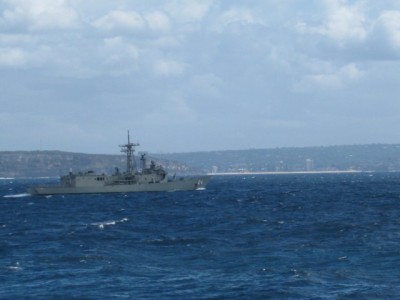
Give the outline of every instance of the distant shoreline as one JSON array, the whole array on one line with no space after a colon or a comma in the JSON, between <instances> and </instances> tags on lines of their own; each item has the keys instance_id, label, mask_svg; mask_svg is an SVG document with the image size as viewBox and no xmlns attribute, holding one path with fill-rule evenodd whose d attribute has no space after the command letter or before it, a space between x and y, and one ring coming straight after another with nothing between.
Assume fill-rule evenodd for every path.
<instances>
[{"instance_id":1,"label":"distant shoreline","mask_svg":"<svg viewBox=\"0 0 400 300\"><path fill-rule=\"evenodd\" d=\"M242 175L275 175L296 174L332 174L353 173L369 173L372 171L368 171L348 170L335 171L331 170L333 171L285 171L279 172L281 171L265 172L228 172L212 173L208 173L208 175L215 176L228 176L233 175L237 176Z\"/></svg>"}]
</instances>

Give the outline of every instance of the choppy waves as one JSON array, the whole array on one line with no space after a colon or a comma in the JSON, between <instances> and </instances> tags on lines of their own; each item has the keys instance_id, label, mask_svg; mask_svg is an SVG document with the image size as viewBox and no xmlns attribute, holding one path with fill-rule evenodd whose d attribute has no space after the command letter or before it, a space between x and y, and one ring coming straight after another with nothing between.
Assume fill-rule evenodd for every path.
<instances>
[{"instance_id":1,"label":"choppy waves","mask_svg":"<svg viewBox=\"0 0 400 300\"><path fill-rule=\"evenodd\" d=\"M395 299L400 297L400 270L397 266L400 253L400 174L394 173L376 174L344 174L219 177L213 178L206 190L193 192L58 196L52 198L25 196L24 191L29 182L3 181L0 185L0 274L4 275L0 284L0 298L73 298L96 299L102 298L217 299Z\"/></svg>"}]
</instances>

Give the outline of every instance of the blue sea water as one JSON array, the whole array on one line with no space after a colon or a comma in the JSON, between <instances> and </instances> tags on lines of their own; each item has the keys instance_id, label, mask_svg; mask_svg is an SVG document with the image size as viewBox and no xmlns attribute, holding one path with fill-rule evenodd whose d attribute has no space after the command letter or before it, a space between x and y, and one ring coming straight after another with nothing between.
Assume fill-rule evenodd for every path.
<instances>
[{"instance_id":1,"label":"blue sea water","mask_svg":"<svg viewBox=\"0 0 400 300\"><path fill-rule=\"evenodd\" d=\"M400 173L357 173L353 174L329 174L230 176L214 177L205 191L95 195L75 195L46 197L36 196L7 197L24 193L27 186L39 180L0 180L0 299L400 299Z\"/></svg>"}]
</instances>

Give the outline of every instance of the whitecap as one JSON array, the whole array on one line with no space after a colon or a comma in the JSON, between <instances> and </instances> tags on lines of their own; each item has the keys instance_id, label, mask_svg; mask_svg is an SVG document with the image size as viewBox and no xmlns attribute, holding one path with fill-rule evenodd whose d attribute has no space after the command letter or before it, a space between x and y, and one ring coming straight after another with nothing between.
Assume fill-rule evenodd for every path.
<instances>
[{"instance_id":1,"label":"whitecap","mask_svg":"<svg viewBox=\"0 0 400 300\"><path fill-rule=\"evenodd\" d=\"M13 265L11 265L7 266L7 269L15 271L23 270L22 269L20 266L19 262L17 262Z\"/></svg>"},{"instance_id":2,"label":"whitecap","mask_svg":"<svg viewBox=\"0 0 400 300\"><path fill-rule=\"evenodd\" d=\"M2 196L5 198L10 198L12 199L17 198L28 197L32 195L28 193L23 193L19 194L14 194Z\"/></svg>"},{"instance_id":3,"label":"whitecap","mask_svg":"<svg viewBox=\"0 0 400 300\"><path fill-rule=\"evenodd\" d=\"M107 226L116 225L117 223L121 223L126 222L130 219L127 218L124 218L120 220L115 220L100 222L91 223L91 225L99 227L100 229L104 229L106 225Z\"/></svg>"},{"instance_id":4,"label":"whitecap","mask_svg":"<svg viewBox=\"0 0 400 300\"><path fill-rule=\"evenodd\" d=\"M114 225L117 223L114 221L105 221L107 222L102 222L92 223L91 225L97 226L101 229L104 229L106 225L107 226Z\"/></svg>"}]
</instances>

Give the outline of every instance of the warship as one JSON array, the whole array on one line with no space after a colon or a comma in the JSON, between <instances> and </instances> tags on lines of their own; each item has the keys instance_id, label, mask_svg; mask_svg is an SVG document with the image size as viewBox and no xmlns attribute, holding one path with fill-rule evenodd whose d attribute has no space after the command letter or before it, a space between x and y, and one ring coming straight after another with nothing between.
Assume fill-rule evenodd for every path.
<instances>
[{"instance_id":1,"label":"warship","mask_svg":"<svg viewBox=\"0 0 400 300\"><path fill-rule=\"evenodd\" d=\"M103 174L97 174L93 171L81 172L75 174L71 171L66 175L60 177L60 181L57 185L35 186L28 188L28 193L32 195L78 194L109 193L151 192L165 192L178 191L201 190L205 188L210 179L210 175L205 175L193 177L190 176L177 178L176 176L169 177L167 173L161 165L156 165L152 159L148 167L146 153L140 153L141 170L137 170L134 156L135 148L140 143L131 143L128 130L128 144L120 145L121 149L126 155L126 172L120 172L117 167L115 173L111 175Z\"/></svg>"}]
</instances>

